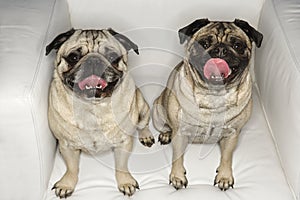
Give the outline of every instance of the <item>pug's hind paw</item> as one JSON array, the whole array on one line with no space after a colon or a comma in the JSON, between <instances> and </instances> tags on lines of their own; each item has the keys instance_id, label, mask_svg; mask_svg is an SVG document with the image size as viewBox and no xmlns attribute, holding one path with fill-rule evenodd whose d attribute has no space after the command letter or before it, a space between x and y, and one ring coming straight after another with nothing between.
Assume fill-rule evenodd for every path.
<instances>
[{"instance_id":1,"label":"pug's hind paw","mask_svg":"<svg viewBox=\"0 0 300 200\"><path fill-rule=\"evenodd\" d=\"M153 136L149 136L151 137L139 138L139 140L141 143L142 144L145 146L150 147L155 143L155 140Z\"/></svg>"},{"instance_id":2,"label":"pug's hind paw","mask_svg":"<svg viewBox=\"0 0 300 200\"><path fill-rule=\"evenodd\" d=\"M171 142L171 138L172 132L163 132L165 133L160 133L158 140L159 141L161 145L166 145L170 143Z\"/></svg>"},{"instance_id":3,"label":"pug's hind paw","mask_svg":"<svg viewBox=\"0 0 300 200\"><path fill-rule=\"evenodd\" d=\"M142 144L145 146L150 147L155 143L155 140L152 134L148 128L146 128L142 130L139 133L139 140L141 143Z\"/></svg>"}]
</instances>

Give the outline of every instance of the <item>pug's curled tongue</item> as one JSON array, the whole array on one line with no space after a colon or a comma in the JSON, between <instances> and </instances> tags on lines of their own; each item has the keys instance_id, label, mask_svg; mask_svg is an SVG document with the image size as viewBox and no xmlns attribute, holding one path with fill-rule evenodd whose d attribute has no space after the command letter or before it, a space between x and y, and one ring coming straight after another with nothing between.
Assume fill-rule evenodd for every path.
<instances>
[{"instance_id":1,"label":"pug's curled tongue","mask_svg":"<svg viewBox=\"0 0 300 200\"><path fill-rule=\"evenodd\" d=\"M204 75L206 79L216 81L221 81L225 79L230 75L231 71L226 61L220 58L210 58L206 63L204 67Z\"/></svg>"},{"instance_id":2,"label":"pug's curled tongue","mask_svg":"<svg viewBox=\"0 0 300 200\"><path fill-rule=\"evenodd\" d=\"M79 82L78 85L81 90L89 89L93 89L95 88L104 90L107 85L107 82L103 79L101 77L94 75L92 75L88 77Z\"/></svg>"}]
</instances>

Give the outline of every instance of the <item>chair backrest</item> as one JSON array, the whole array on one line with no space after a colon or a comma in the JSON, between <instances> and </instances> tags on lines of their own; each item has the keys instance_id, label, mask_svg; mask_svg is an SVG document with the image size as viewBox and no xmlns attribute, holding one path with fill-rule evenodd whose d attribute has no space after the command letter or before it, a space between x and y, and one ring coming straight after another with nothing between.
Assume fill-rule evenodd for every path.
<instances>
[{"instance_id":1,"label":"chair backrest","mask_svg":"<svg viewBox=\"0 0 300 200\"><path fill-rule=\"evenodd\" d=\"M185 25L198 18L208 18L212 20L232 20L236 18L244 19L254 26L257 26L262 6L265 0L254 0L250 1L236 0L196 0L150 0L132 0L128 1L120 0L68 0L72 24L76 27L95 27L99 28L112 27L121 31L126 31L137 28L146 27L157 27L178 30L180 27Z\"/></svg>"}]
</instances>

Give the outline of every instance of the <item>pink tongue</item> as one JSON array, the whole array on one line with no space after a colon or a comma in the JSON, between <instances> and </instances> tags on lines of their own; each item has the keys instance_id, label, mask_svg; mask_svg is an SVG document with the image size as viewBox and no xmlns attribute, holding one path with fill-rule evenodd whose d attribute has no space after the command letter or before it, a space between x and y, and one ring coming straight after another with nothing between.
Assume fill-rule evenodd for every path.
<instances>
[{"instance_id":1,"label":"pink tongue","mask_svg":"<svg viewBox=\"0 0 300 200\"><path fill-rule=\"evenodd\" d=\"M230 69L226 61L222 59L218 58L210 58L206 63L204 67L204 75L208 80L212 78L212 76L223 76L221 77L226 78L229 76L230 70Z\"/></svg>"},{"instance_id":2,"label":"pink tongue","mask_svg":"<svg viewBox=\"0 0 300 200\"><path fill-rule=\"evenodd\" d=\"M101 86L102 90L107 86L107 82L103 79L95 75L92 75L88 77L78 83L79 88L82 90L83 90L87 87L85 86L89 87L96 88L96 86Z\"/></svg>"}]
</instances>

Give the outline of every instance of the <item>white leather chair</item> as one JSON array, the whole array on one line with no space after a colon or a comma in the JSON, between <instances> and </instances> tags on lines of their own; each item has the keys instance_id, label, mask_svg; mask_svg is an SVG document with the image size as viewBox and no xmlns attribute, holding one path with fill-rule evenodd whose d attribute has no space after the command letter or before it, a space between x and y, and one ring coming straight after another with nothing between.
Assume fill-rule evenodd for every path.
<instances>
[{"instance_id":1,"label":"white leather chair","mask_svg":"<svg viewBox=\"0 0 300 200\"><path fill-rule=\"evenodd\" d=\"M171 147L157 144L149 149L136 142L134 150L129 161L130 170L139 183L140 189L131 197L125 197L118 191L115 179L113 158L111 152L94 155L81 154L79 181L73 194L69 199L83 200L110 199L162 199L263 200L267 199L278 200L300 200L300 110L300 2L296 0L255 0L251 1L233 0L184 0L154 0L150 1L142 0L25 0L8 1L0 0L0 163L0 200L19 200L23 199L40 200L58 199L50 188L65 172L65 165L56 147L56 142L49 129L47 119L48 90L52 75L55 52L45 57L45 46L58 34L71 28L95 28L100 29L110 27L126 35L139 45L140 56L129 53L129 69L150 105L160 93L171 70L184 57L184 47L179 44L177 33L178 29L199 18L208 18L212 20L227 20L232 21L236 18L244 19L263 33L264 39L261 48L254 51L253 68L253 76L255 81L253 94L254 102L252 117L242 131L233 161L233 171L235 179L234 188L225 192L212 185L220 156L219 146L215 145L190 145L185 156L185 163L189 184L187 188L176 191L168 182L171 164ZM151 127L157 139L158 133Z\"/></svg>"}]
</instances>

